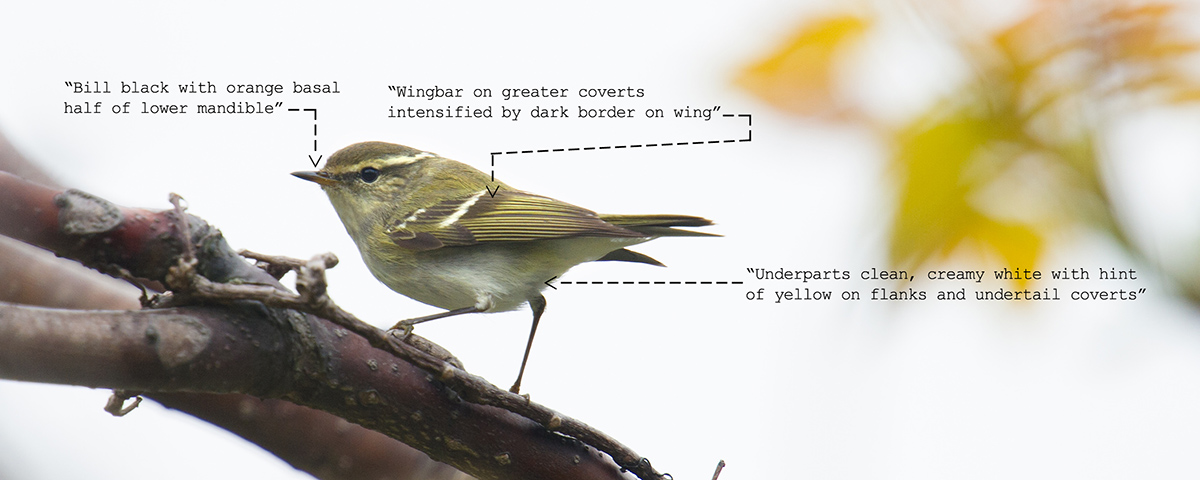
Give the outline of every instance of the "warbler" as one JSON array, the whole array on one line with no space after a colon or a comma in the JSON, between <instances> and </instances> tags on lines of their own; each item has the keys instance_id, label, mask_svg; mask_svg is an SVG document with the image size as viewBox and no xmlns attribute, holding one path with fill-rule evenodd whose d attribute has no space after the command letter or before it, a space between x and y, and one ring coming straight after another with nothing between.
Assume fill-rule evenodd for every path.
<instances>
[{"instance_id":1,"label":"warbler","mask_svg":"<svg viewBox=\"0 0 1200 480\"><path fill-rule=\"evenodd\" d=\"M602 215L558 200L518 190L470 166L429 152L386 142L355 143L334 153L320 171L293 172L294 176L317 183L324 190L371 273L389 288L413 299L448 311L402 321L392 328L409 332L416 323L466 313L512 311L527 303L533 312L533 321L519 374L510 391L518 393L537 327L547 303L541 292L550 280L578 264L590 261L627 261L662 266L656 259L624 248L664 236L717 236L673 227L699 227L713 224L705 218L681 215Z\"/></svg>"}]
</instances>

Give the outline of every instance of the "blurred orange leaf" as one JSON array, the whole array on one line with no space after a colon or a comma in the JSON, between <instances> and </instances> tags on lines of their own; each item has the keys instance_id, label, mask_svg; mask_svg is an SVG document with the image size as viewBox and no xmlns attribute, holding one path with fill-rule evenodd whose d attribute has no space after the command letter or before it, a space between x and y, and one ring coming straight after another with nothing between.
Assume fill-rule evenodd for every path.
<instances>
[{"instance_id":1,"label":"blurred orange leaf","mask_svg":"<svg viewBox=\"0 0 1200 480\"><path fill-rule=\"evenodd\" d=\"M840 109L836 101L835 83L837 66L846 47L862 37L871 24L866 18L847 14L824 18L802 25L784 45L764 59L744 69L736 80L739 85L780 109L803 115L817 115L833 113Z\"/></svg>"},{"instance_id":2,"label":"blurred orange leaf","mask_svg":"<svg viewBox=\"0 0 1200 480\"><path fill-rule=\"evenodd\" d=\"M1193 45L1189 50L1194 50L1194 42L1182 42L1172 39L1181 33L1172 27L1170 21L1179 9L1177 5L1158 3L1130 6L1117 4L1101 14L1097 21L1098 26L1105 30L1099 37L1108 41L1106 46L1115 47L1118 52L1124 52L1132 55L1147 54L1160 57L1158 48L1166 46L1161 52L1170 55L1180 53L1175 49L1169 47L1173 44Z\"/></svg>"}]
</instances>

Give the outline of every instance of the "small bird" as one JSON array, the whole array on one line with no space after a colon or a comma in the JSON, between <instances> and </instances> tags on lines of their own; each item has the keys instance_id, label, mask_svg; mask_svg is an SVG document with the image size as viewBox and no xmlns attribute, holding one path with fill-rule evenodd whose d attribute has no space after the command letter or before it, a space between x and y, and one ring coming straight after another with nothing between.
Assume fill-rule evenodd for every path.
<instances>
[{"instance_id":1,"label":"small bird","mask_svg":"<svg viewBox=\"0 0 1200 480\"><path fill-rule=\"evenodd\" d=\"M536 330L547 303L541 292L550 280L578 264L590 261L622 261L664 266L655 259L624 248L664 236L718 236L674 228L712 225L710 219L681 215L602 215L564 202L515 189L466 164L406 146L382 142L355 143L334 153L320 171L293 172L295 176L321 185L372 274L391 289L420 302L448 310L442 313L400 321L392 328L410 332L416 323L467 313L513 311L528 302L534 318L518 376L510 391L518 393Z\"/></svg>"}]
</instances>

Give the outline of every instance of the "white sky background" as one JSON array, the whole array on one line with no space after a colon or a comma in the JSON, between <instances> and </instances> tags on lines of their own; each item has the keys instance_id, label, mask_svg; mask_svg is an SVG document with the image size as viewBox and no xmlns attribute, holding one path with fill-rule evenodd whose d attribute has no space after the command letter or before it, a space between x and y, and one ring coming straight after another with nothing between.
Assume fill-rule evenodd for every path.
<instances>
[{"instance_id":1,"label":"white sky background","mask_svg":"<svg viewBox=\"0 0 1200 480\"><path fill-rule=\"evenodd\" d=\"M743 280L741 287L651 287L563 286L546 294L549 304L524 382L534 399L610 433L679 479L709 478L718 458L729 463L721 479L806 478L1182 478L1200 475L1193 453L1200 447L1200 315L1177 302L1149 269L1122 256L1106 239L1081 232L1061 240L1038 267L1137 268L1148 293L1136 302L1063 302L1031 306L867 302L748 302L745 291L842 285L756 282L745 274L747 267L860 270L884 266L889 198L883 168L884 149L864 133L784 117L731 86L735 71L773 47L819 5L758 1L720 4L615 2L573 8L560 3L470 3L337 7L281 2L258 6L230 3L64 5L33 2L1 7L0 132L62 182L126 205L166 209L168 192L182 193L195 213L221 228L234 247L301 257L332 250L343 260L330 274L332 295L342 306L379 326L437 311L393 293L370 277L320 189L287 173L310 168L312 118L300 113L248 116L116 116L106 111L115 101L154 99L185 103L265 100L260 96L71 95L64 81L253 83L339 82L340 95L271 97L288 107L319 108L320 154L366 139L403 143L486 168L490 151L737 138L745 135L742 120L540 120L526 118L532 105L662 108L721 106L720 113L753 113L753 143L497 157L497 179L605 213L688 213L714 219L723 238L662 239L637 248L671 267L608 263L579 266L563 280ZM250 444L184 414L148 404L120 420L102 412L106 390L0 382L0 478L309 478ZM1200 236L1198 112L1181 110L1130 117L1109 142L1119 198L1139 237L1166 258L1175 258ZM881 117L901 120L955 80L944 55L927 52L930 37L912 32L879 39L868 61L887 74L859 81L857 93L873 100ZM528 328L528 311L445 319L417 329L463 358L469 370L506 387L516 373ZM643 99L455 100L428 102L396 99L388 84L455 87L645 88ZM522 120L385 119L388 105L523 107ZM63 102L103 101L106 114L64 116ZM990 270L999 266L966 260L957 266Z\"/></svg>"}]
</instances>

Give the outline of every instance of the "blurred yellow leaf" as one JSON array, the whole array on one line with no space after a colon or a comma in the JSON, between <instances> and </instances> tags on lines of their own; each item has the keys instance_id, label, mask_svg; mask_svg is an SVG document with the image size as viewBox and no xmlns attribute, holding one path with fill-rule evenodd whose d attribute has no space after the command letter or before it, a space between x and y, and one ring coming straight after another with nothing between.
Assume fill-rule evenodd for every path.
<instances>
[{"instance_id":1,"label":"blurred yellow leaf","mask_svg":"<svg viewBox=\"0 0 1200 480\"><path fill-rule=\"evenodd\" d=\"M891 241L891 256L893 264L906 267L918 264L950 243L956 243L963 237L966 225L972 222L971 210L967 201L968 189L962 178L964 166L969 159L987 143L989 137L985 123L963 111L950 113L943 118L929 118L917 121L910 131L898 133L898 151L894 160L895 175L900 179L899 199ZM941 112L936 108L926 117L936 117Z\"/></svg>"},{"instance_id":2,"label":"blurred yellow leaf","mask_svg":"<svg viewBox=\"0 0 1200 480\"><path fill-rule=\"evenodd\" d=\"M990 219L986 219L976 224L969 236L981 243L992 252L998 254L1004 262L1007 268L1017 270L1036 269L1043 242L1042 235L1027 225L997 222ZM1029 280L1024 278L1020 278L1015 281L1019 288L1026 288Z\"/></svg>"},{"instance_id":3,"label":"blurred yellow leaf","mask_svg":"<svg viewBox=\"0 0 1200 480\"><path fill-rule=\"evenodd\" d=\"M836 101L835 83L837 66L847 46L858 40L869 27L869 20L853 15L839 15L821 19L802 25L782 47L762 60L744 69L736 80L739 85L780 109L803 115L816 115L833 113L840 109Z\"/></svg>"},{"instance_id":4,"label":"blurred yellow leaf","mask_svg":"<svg viewBox=\"0 0 1200 480\"><path fill-rule=\"evenodd\" d=\"M1012 268L1034 268L1041 246L1041 237L1033 227L991 219L972 201L1004 172L1020 149L1006 148L1021 139L1018 120L1007 110L998 111L975 102L962 105L940 104L896 137L898 148L893 167L900 182L899 200L891 240L891 260L898 268L909 268L947 254L967 242L983 246L1001 256Z\"/></svg>"}]
</instances>

